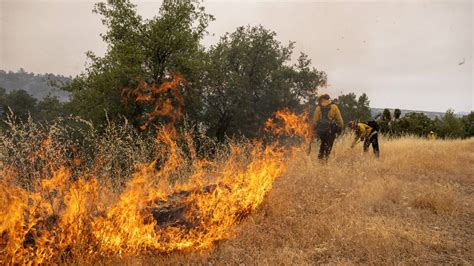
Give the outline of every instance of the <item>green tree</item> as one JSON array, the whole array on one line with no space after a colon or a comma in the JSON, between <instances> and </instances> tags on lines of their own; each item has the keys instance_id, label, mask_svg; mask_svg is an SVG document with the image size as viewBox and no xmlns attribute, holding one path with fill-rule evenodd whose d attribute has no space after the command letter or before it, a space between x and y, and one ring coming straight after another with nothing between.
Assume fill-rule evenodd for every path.
<instances>
[{"instance_id":1,"label":"green tree","mask_svg":"<svg viewBox=\"0 0 474 266\"><path fill-rule=\"evenodd\" d=\"M468 115L464 116L463 115L462 121L464 129L464 137L473 137L474 135L474 111L471 111Z\"/></svg>"},{"instance_id":2,"label":"green tree","mask_svg":"<svg viewBox=\"0 0 474 266\"><path fill-rule=\"evenodd\" d=\"M41 120L45 120L49 121L53 120L58 117L66 115L67 113L64 107L64 104L60 102L58 98L50 95L50 96L45 97L42 101L38 102L37 107L37 112L35 116L37 118Z\"/></svg>"},{"instance_id":3,"label":"green tree","mask_svg":"<svg viewBox=\"0 0 474 266\"><path fill-rule=\"evenodd\" d=\"M4 101L2 104L2 109L6 111L10 108L17 118L24 121L31 115L35 115L36 109L37 100L29 94L24 90L16 90L4 95Z\"/></svg>"},{"instance_id":4,"label":"green tree","mask_svg":"<svg viewBox=\"0 0 474 266\"><path fill-rule=\"evenodd\" d=\"M311 60L302 53L295 65L289 65L293 49L293 43L290 42L287 46L281 44L276 38L276 33L261 26L256 27L239 27L235 32L224 35L218 43L210 48L205 90L205 111L209 134L222 141L225 136L243 135L250 137L256 136L264 121L276 111L285 107L293 109L302 109L302 103L308 103L313 100L318 87L326 82L326 74L311 67Z\"/></svg>"},{"instance_id":5,"label":"green tree","mask_svg":"<svg viewBox=\"0 0 474 266\"><path fill-rule=\"evenodd\" d=\"M399 132L395 132L398 134L411 134L421 136L426 136L433 129L434 125L433 121L423 113L412 112L407 114L399 120L398 124Z\"/></svg>"},{"instance_id":6,"label":"green tree","mask_svg":"<svg viewBox=\"0 0 474 266\"><path fill-rule=\"evenodd\" d=\"M357 114L360 119L364 121L366 121L370 120L371 116L370 106L370 102L367 95L364 92L363 94L359 96L357 104Z\"/></svg>"},{"instance_id":7,"label":"green tree","mask_svg":"<svg viewBox=\"0 0 474 266\"><path fill-rule=\"evenodd\" d=\"M382 113L379 120L378 121L380 128L381 132L392 134L392 118L390 110L387 108L385 108Z\"/></svg>"},{"instance_id":8,"label":"green tree","mask_svg":"<svg viewBox=\"0 0 474 266\"><path fill-rule=\"evenodd\" d=\"M6 95L7 94L5 89L2 87L0 87L0 104L4 105L3 104L5 103Z\"/></svg>"},{"instance_id":9,"label":"green tree","mask_svg":"<svg viewBox=\"0 0 474 266\"><path fill-rule=\"evenodd\" d=\"M390 134L393 135L400 135L401 129L400 124L401 114L401 110L397 108L394 110L393 117L393 121L391 122L390 129Z\"/></svg>"},{"instance_id":10,"label":"green tree","mask_svg":"<svg viewBox=\"0 0 474 266\"><path fill-rule=\"evenodd\" d=\"M357 115L357 103L358 105L357 99L355 93L347 93L349 94L345 94L338 96L337 100L339 109L340 109L342 118L343 118L344 123L348 124L349 121L355 121L359 120L358 116Z\"/></svg>"},{"instance_id":11,"label":"green tree","mask_svg":"<svg viewBox=\"0 0 474 266\"><path fill-rule=\"evenodd\" d=\"M464 129L462 121L454 115L454 111L449 109L441 119L437 119L435 125L436 129L435 129L439 137L440 136L446 138L460 138L464 137Z\"/></svg>"},{"instance_id":12,"label":"green tree","mask_svg":"<svg viewBox=\"0 0 474 266\"><path fill-rule=\"evenodd\" d=\"M385 121L391 121L392 119L390 110L387 108L386 107L383 111L381 119Z\"/></svg>"},{"instance_id":13,"label":"green tree","mask_svg":"<svg viewBox=\"0 0 474 266\"><path fill-rule=\"evenodd\" d=\"M394 110L394 119L396 120L400 119L401 115L401 110L397 108Z\"/></svg>"},{"instance_id":14,"label":"green tree","mask_svg":"<svg viewBox=\"0 0 474 266\"><path fill-rule=\"evenodd\" d=\"M105 110L111 118L124 116L136 124L141 124L140 118L148 107L136 103L132 100L125 104L122 94L124 88L134 88L139 80L144 80L150 83L159 84L174 73L182 73L188 82L183 90L183 94L188 104L185 111L188 116L195 119L202 111L200 84L204 53L204 48L200 45L200 41L206 32L207 24L214 18L206 13L198 1L192 0L177 1L169 0L164 1L159 11L159 15L149 20L145 20L137 14L136 7L128 0L111 0L95 4L94 12L102 16L102 22L106 28L106 33L101 36L108 46L106 53L103 57L96 56L91 51L87 53L90 64L84 73L76 77L66 88L72 92L72 100L69 107L74 113L100 124L105 121Z\"/></svg>"},{"instance_id":15,"label":"green tree","mask_svg":"<svg viewBox=\"0 0 474 266\"><path fill-rule=\"evenodd\" d=\"M349 93L338 96L337 100L340 111L343 119L346 124L350 121L366 121L370 120L371 116L370 106L370 102L367 95L364 93L357 98L356 94L352 93Z\"/></svg>"},{"instance_id":16,"label":"green tree","mask_svg":"<svg viewBox=\"0 0 474 266\"><path fill-rule=\"evenodd\" d=\"M6 103L6 90L2 87L0 87L0 119L3 119L7 111L6 108L7 108Z\"/></svg>"}]
</instances>

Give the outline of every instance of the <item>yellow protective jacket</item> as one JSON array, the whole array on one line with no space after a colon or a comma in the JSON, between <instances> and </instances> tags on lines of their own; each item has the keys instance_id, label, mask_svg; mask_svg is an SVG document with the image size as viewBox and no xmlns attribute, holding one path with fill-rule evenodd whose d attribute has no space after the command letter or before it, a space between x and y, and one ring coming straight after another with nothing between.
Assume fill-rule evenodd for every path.
<instances>
[{"instance_id":1,"label":"yellow protective jacket","mask_svg":"<svg viewBox=\"0 0 474 266\"><path fill-rule=\"evenodd\" d=\"M373 133L377 132L373 130L373 128L368 125L364 123L358 123L357 126L356 132L356 136L355 141L360 140L358 139L364 140L369 138L370 136L371 138L372 133Z\"/></svg>"},{"instance_id":2,"label":"yellow protective jacket","mask_svg":"<svg viewBox=\"0 0 474 266\"><path fill-rule=\"evenodd\" d=\"M344 125L342 117L339 109L336 104L331 104L331 108L328 113L328 119L337 123L341 130L344 128ZM313 121L313 127L316 131L317 123L321 118L321 107L317 106L313 116L312 123ZM321 102L322 107L323 106L328 106L330 103L330 101L325 99Z\"/></svg>"}]
</instances>

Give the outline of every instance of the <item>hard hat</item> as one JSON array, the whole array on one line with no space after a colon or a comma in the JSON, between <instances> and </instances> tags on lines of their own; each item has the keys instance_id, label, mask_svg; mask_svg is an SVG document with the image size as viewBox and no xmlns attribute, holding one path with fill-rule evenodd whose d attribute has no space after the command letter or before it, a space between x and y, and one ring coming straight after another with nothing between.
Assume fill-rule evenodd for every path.
<instances>
[{"instance_id":1,"label":"hard hat","mask_svg":"<svg viewBox=\"0 0 474 266\"><path fill-rule=\"evenodd\" d=\"M329 100L330 98L331 97L327 94L323 94L319 96L317 100L319 101L323 99L325 99Z\"/></svg>"}]
</instances>

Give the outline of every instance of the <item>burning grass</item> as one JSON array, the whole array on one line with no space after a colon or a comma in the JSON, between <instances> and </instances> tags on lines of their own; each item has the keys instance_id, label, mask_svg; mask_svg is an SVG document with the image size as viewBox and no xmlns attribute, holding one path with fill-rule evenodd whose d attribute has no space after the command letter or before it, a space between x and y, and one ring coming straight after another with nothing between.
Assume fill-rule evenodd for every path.
<instances>
[{"instance_id":1,"label":"burning grass","mask_svg":"<svg viewBox=\"0 0 474 266\"><path fill-rule=\"evenodd\" d=\"M381 139L381 157L378 161L372 154L363 154L361 146L350 149L351 136L346 136L337 140L334 152L327 165L319 164L314 153L309 157L301 150L287 165L287 170L275 183L274 188L260 209L240 226L238 237L221 243L208 257L176 256L171 258L143 257L137 259L145 263L178 263L190 260L197 263L224 264L319 264L323 263L338 264L391 264L395 263L422 264L440 264L447 263L471 265L474 261L473 223L474 215L474 178L472 166L474 162L474 140L442 140L432 141L411 137L396 139Z\"/></svg>"},{"instance_id":2,"label":"burning grass","mask_svg":"<svg viewBox=\"0 0 474 266\"><path fill-rule=\"evenodd\" d=\"M285 148L276 142L264 145L257 141L230 141L224 145L218 145L211 140L190 131L178 132L167 127L161 128L156 136L136 133L128 124L109 124L102 136L86 121L75 119L66 123L37 124L30 120L27 124L10 123L11 130L0 139L6 155L2 159L0 226L0 258L2 263L124 263L165 264L188 263L303 264L326 263L390 263L397 262L420 263L473 263L473 211L473 140L445 140L432 141L408 137L381 141L382 156L378 160L362 152L361 147L350 149L351 136L347 135L338 139L329 164L320 165L316 160L314 151L308 158L305 143L292 149ZM277 121L267 122L267 129L306 136L307 130L276 126ZM195 149L192 139L201 136L199 142L214 148L211 155ZM284 126L301 124L305 116L292 116ZM83 125L68 128L72 122Z\"/></svg>"},{"instance_id":3,"label":"burning grass","mask_svg":"<svg viewBox=\"0 0 474 266\"><path fill-rule=\"evenodd\" d=\"M3 139L3 144L9 157L5 157L0 185L1 195L0 231L3 235L0 240L1 258L2 263L41 263L64 262L81 258L86 262L99 256L141 254L145 252L164 253L183 250L187 251L208 248L217 240L228 238L233 234L232 225L246 216L259 205L272 186L274 179L283 173L283 152L274 144L264 146L258 141L250 141L238 143L230 142L214 153L213 160L197 156L187 132L180 134L168 127L159 128L157 138L140 140L146 147L140 149L155 159L144 163L132 154L134 150L118 153L112 148L125 139L134 139L133 130L125 128L118 129L112 124L100 138L92 129L81 139L89 138L96 157L83 162L77 154L78 148L69 151L58 136L58 125L54 124L40 131L31 120L28 125L11 124L11 129ZM30 146L21 141L23 136L33 136L37 146ZM29 153L28 159L23 161L23 155ZM127 179L123 173L132 173Z\"/></svg>"},{"instance_id":4,"label":"burning grass","mask_svg":"<svg viewBox=\"0 0 474 266\"><path fill-rule=\"evenodd\" d=\"M72 119L47 125L31 122L17 124L12 116L6 122L9 128L1 139L5 153L0 171L1 210L0 229L0 263L57 263L74 261L81 257L83 263L88 263L99 257L200 250L211 247L215 241L232 237L233 225L248 215L261 204L265 196L271 189L274 181L284 170L284 151L276 141L264 144L259 140L235 142L231 141L219 146L203 135L191 131L185 126L178 130L174 127L182 119L181 110L184 103L180 95L181 77L177 75L160 85L140 82L136 89L124 89L124 100L149 103L153 108L143 118L142 130L158 118L168 122L154 130L156 137L144 136L129 127L127 121L121 126L109 123L103 134L99 134L86 120ZM197 137L200 144L211 143L211 154L199 154L193 142ZM79 122L79 126L67 127L74 122Z\"/></svg>"}]
</instances>

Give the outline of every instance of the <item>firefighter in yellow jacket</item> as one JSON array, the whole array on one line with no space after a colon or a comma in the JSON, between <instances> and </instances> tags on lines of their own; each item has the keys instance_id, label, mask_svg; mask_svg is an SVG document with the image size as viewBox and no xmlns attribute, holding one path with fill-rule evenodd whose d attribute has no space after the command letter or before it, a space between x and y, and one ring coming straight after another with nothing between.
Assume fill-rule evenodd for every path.
<instances>
[{"instance_id":1,"label":"firefighter in yellow jacket","mask_svg":"<svg viewBox=\"0 0 474 266\"><path fill-rule=\"evenodd\" d=\"M368 152L369 146L372 145L374 152L375 156L378 157L380 153L378 141L378 126L376 122L372 121L373 124L369 123L357 123L350 120L349 125L350 128L355 131L356 136L351 146L352 149L359 141L364 141L363 148L364 152Z\"/></svg>"},{"instance_id":2,"label":"firefighter in yellow jacket","mask_svg":"<svg viewBox=\"0 0 474 266\"><path fill-rule=\"evenodd\" d=\"M342 117L340 113L339 109L336 104L330 102L330 98L328 94L324 94L318 97L318 105L314 113L313 120L313 128L315 135L321 140L320 147L318 157L321 160L327 160L331 151L333 144L337 134L341 132L344 126Z\"/></svg>"}]
</instances>

